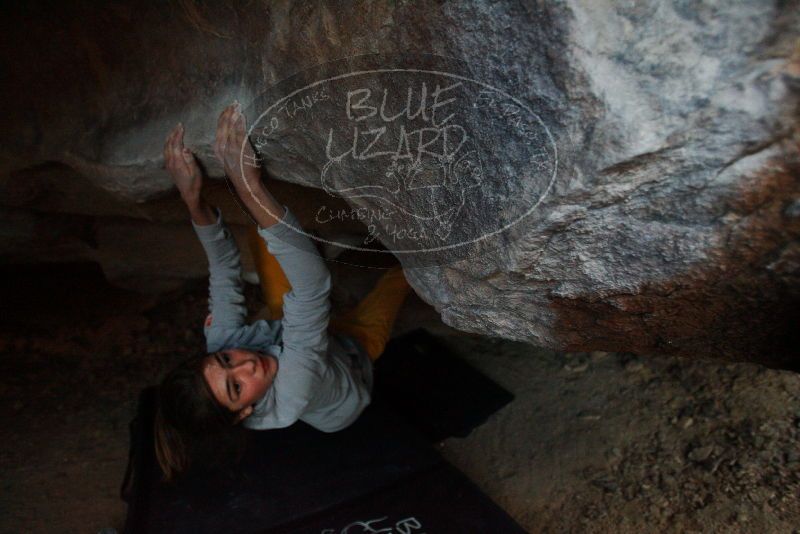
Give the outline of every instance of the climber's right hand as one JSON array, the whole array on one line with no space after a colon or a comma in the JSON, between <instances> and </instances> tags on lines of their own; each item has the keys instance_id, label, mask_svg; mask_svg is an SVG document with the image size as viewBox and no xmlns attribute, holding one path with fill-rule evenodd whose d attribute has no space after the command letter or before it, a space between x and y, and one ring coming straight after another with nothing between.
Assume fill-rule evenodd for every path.
<instances>
[{"instance_id":1,"label":"climber's right hand","mask_svg":"<svg viewBox=\"0 0 800 534\"><path fill-rule=\"evenodd\" d=\"M182 124L178 123L168 136L164 146L164 154L165 166L173 180L182 197L187 204L196 202L199 198L202 187L202 172L192 152L183 145L184 128Z\"/></svg>"}]
</instances>

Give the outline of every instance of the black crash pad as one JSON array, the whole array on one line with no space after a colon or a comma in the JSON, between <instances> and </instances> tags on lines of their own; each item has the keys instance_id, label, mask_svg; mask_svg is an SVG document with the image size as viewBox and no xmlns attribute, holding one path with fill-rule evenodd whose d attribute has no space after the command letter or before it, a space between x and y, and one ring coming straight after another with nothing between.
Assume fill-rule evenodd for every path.
<instances>
[{"instance_id":1,"label":"black crash pad","mask_svg":"<svg viewBox=\"0 0 800 534\"><path fill-rule=\"evenodd\" d=\"M131 425L131 456L122 495L129 502L125 532L257 533L262 532L408 532L524 532L465 477L442 459L430 442L431 436L441 440L449 431L462 436L513 397L451 355L426 332L417 331L392 341L379 362L392 365L376 366L376 393L374 402L349 429L328 435L299 422L286 429L250 432L248 448L240 464L222 473L192 473L171 484L162 483L153 450L152 422L154 411L154 389L146 389L141 395L137 415ZM423 369L432 370L422 381L409 375L416 359L425 359ZM475 409L474 413L459 413L458 406ZM405 371L401 357L413 365ZM453 383L470 386L465 389ZM429 399L426 405L417 401Z\"/></svg>"},{"instance_id":2,"label":"black crash pad","mask_svg":"<svg viewBox=\"0 0 800 534\"><path fill-rule=\"evenodd\" d=\"M486 421L488 417L513 400L513 395L451 353L439 340L423 329L418 329L390 341L375 365L375 389L374 398L385 403L434 443L449 437L466 437L473 429Z\"/></svg>"}]
</instances>

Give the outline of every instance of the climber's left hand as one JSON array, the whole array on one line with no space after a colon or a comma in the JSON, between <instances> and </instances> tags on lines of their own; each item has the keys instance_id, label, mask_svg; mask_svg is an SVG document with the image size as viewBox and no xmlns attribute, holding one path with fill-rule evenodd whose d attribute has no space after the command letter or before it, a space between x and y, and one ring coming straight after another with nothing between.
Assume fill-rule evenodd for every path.
<instances>
[{"instance_id":1,"label":"climber's left hand","mask_svg":"<svg viewBox=\"0 0 800 534\"><path fill-rule=\"evenodd\" d=\"M251 196L255 190L261 188L261 172L259 159L254 151L246 132L246 118L239 103L235 102L225 108L219 116L214 147L216 156L223 165L226 176L230 179L240 197L244 195Z\"/></svg>"}]
</instances>

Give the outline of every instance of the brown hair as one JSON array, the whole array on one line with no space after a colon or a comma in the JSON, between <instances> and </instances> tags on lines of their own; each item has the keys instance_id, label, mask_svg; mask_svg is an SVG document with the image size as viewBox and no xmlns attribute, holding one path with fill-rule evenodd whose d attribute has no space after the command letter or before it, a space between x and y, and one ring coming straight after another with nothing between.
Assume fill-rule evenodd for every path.
<instances>
[{"instance_id":1,"label":"brown hair","mask_svg":"<svg viewBox=\"0 0 800 534\"><path fill-rule=\"evenodd\" d=\"M185 360L166 375L158 388L154 435L156 459L164 474L164 480L171 480L174 476L184 472L193 464L200 463L212 467L240 457L244 447L244 431L237 423L236 413L219 404L214 397L203 375L202 368L207 355L201 354Z\"/></svg>"}]
</instances>

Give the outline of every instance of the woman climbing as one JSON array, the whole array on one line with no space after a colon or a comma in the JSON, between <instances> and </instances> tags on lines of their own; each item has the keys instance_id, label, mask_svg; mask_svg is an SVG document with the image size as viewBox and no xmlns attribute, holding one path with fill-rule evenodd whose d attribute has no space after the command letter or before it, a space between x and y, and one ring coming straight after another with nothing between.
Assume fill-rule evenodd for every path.
<instances>
[{"instance_id":1,"label":"woman climbing","mask_svg":"<svg viewBox=\"0 0 800 534\"><path fill-rule=\"evenodd\" d=\"M398 310L410 289L399 266L385 273L371 293L356 308L329 322L331 275L310 239L295 229L301 226L291 210L277 202L261 181L260 169L254 165L240 166L240 160L255 162L253 150L246 138L245 120L238 102L227 107L219 116L214 149L239 198L256 222L249 235L270 319L246 324L239 250L218 209L213 208L202 198L202 173L193 155L183 144L184 127L180 124L168 135L164 150L165 163L189 211L192 224L209 260L209 313L205 322L206 351L180 364L165 377L159 387L155 429L156 456L167 480L212 451L225 454L226 443L236 442L237 428L266 429L285 427L300 419L319 430L332 433L350 425L371 401L372 363L383 352Z\"/></svg>"}]
</instances>

